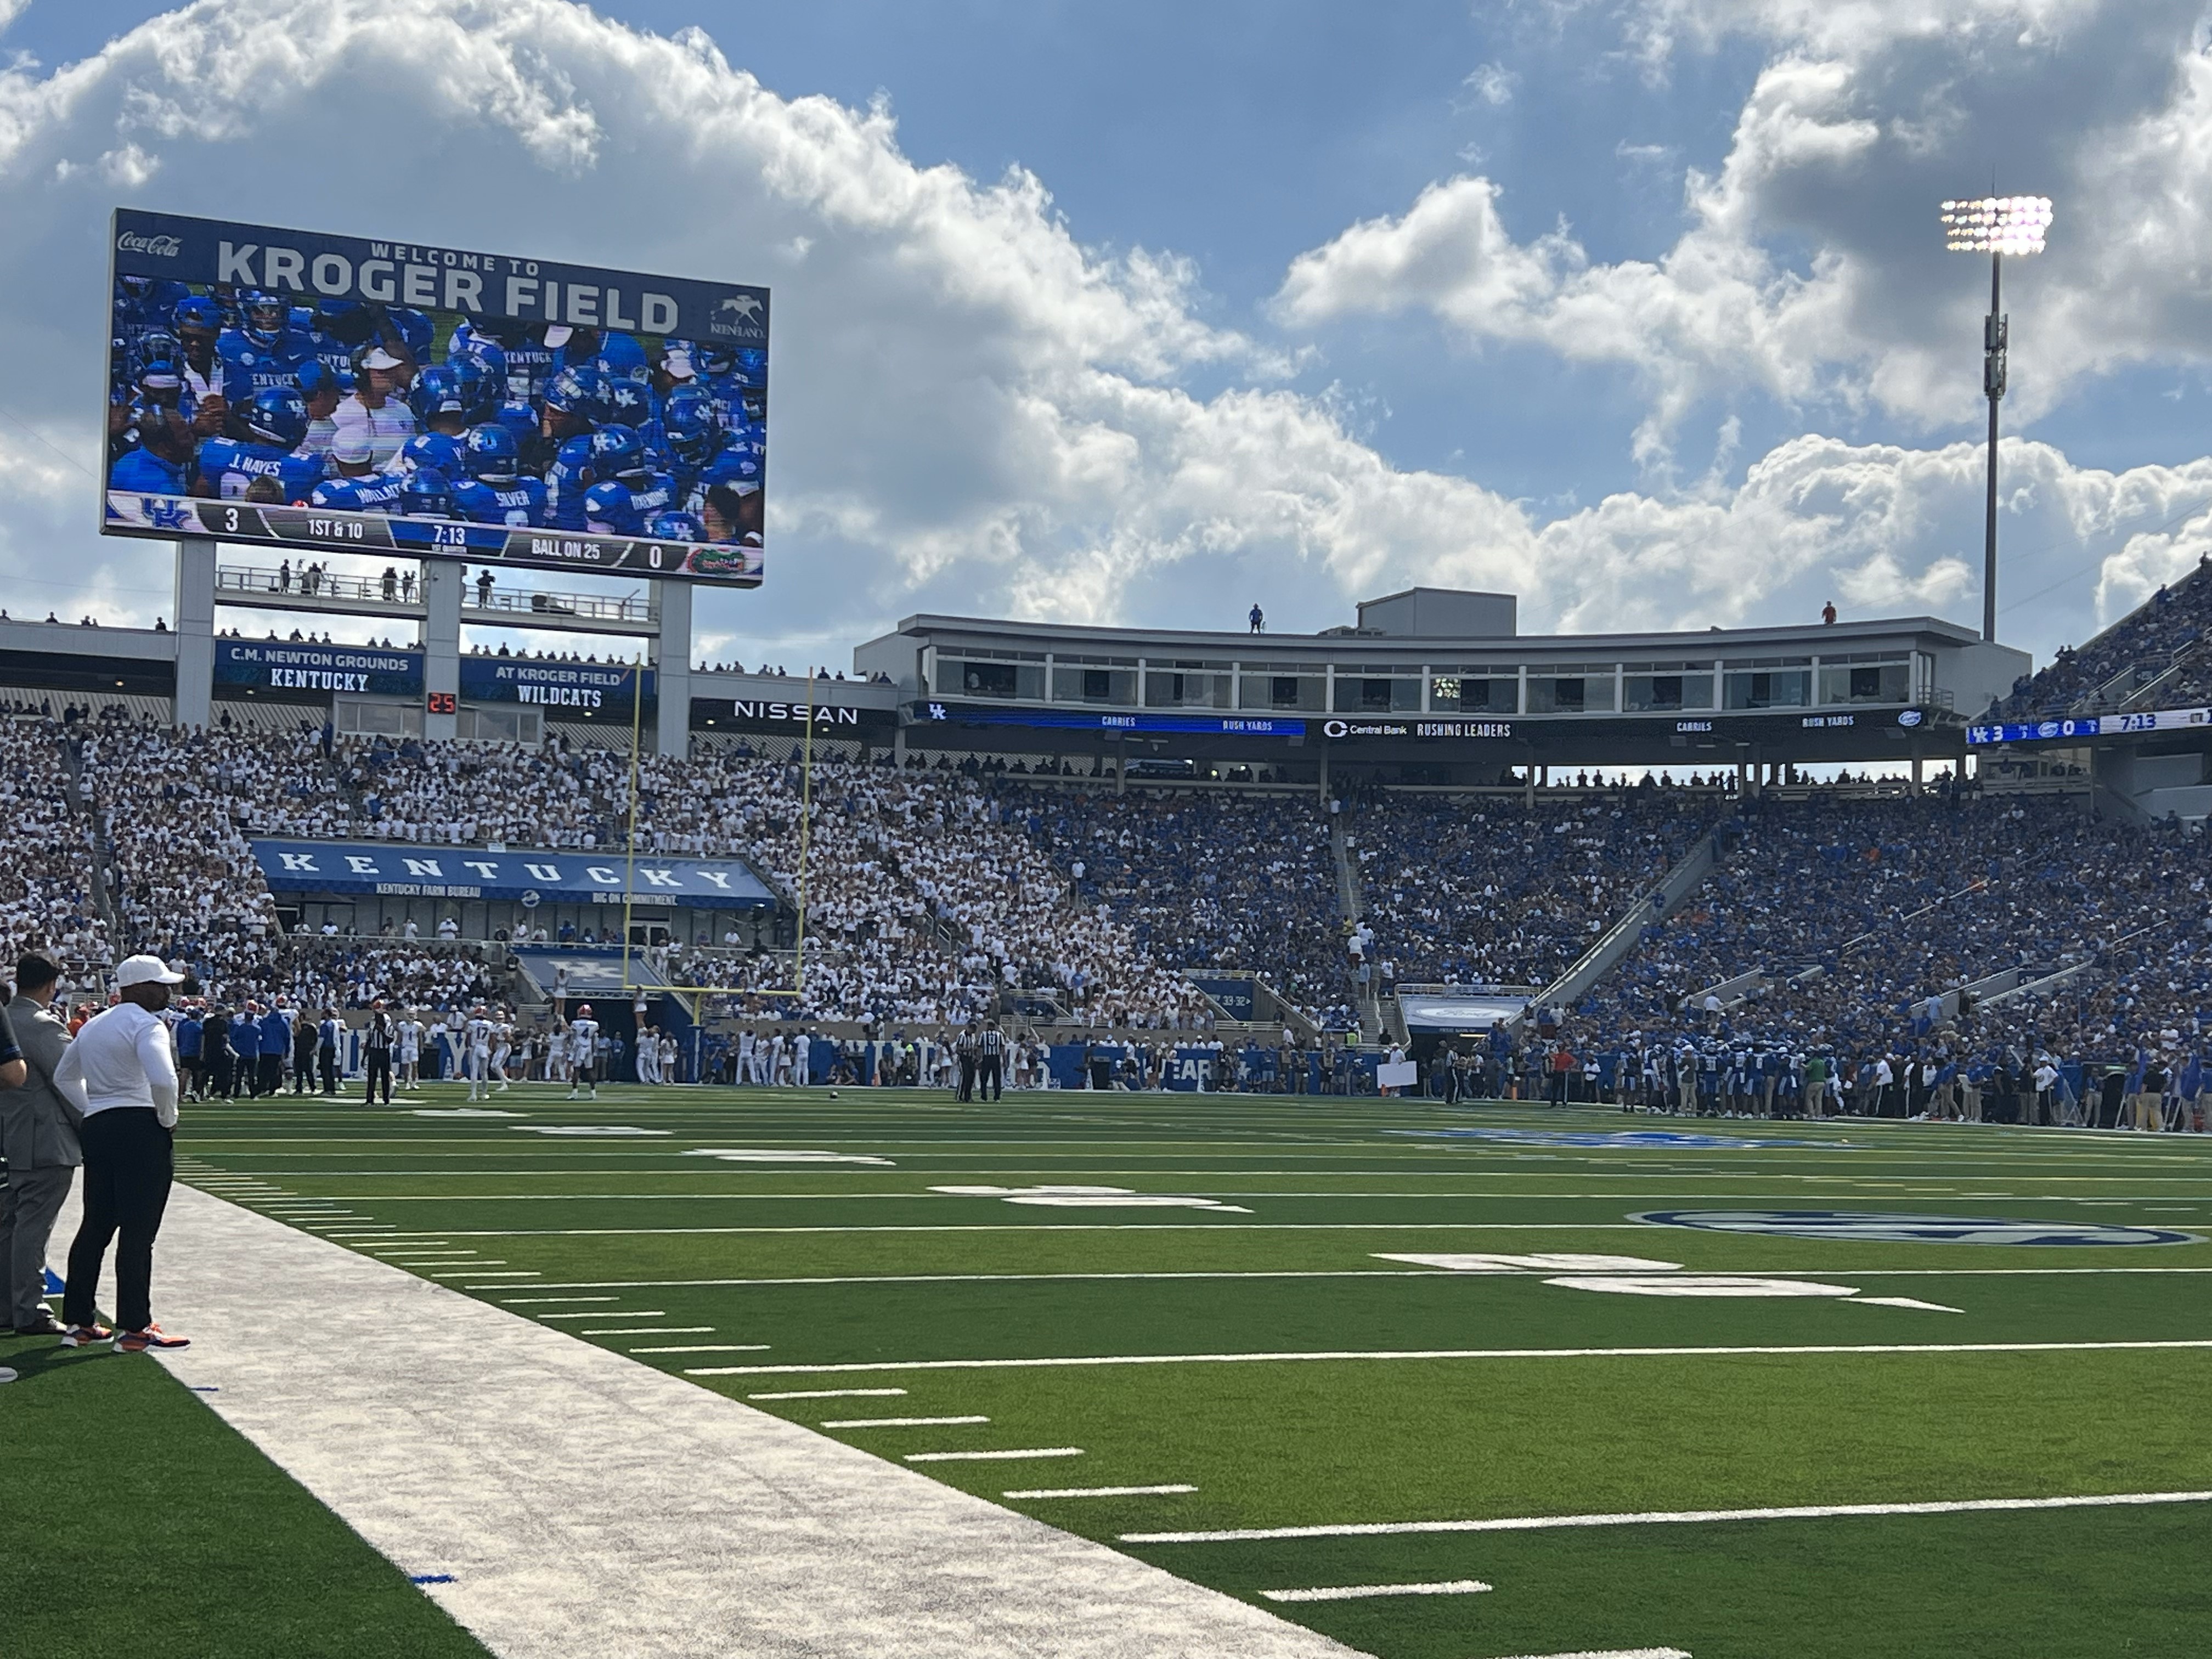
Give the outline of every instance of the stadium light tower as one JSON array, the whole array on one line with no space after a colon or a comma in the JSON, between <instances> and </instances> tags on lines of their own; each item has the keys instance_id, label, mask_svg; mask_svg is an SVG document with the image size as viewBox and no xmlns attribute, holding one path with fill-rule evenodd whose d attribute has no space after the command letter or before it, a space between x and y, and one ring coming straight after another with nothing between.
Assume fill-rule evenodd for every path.
<instances>
[{"instance_id":1,"label":"stadium light tower","mask_svg":"<svg viewBox=\"0 0 2212 1659\"><path fill-rule=\"evenodd\" d=\"M2002 310L2002 260L2006 254L2024 255L2042 252L2052 215L2052 203L2044 197L1990 197L1974 199L1947 200L1941 206L1948 251L1990 254L1991 260L1991 299L1984 328L1984 389L1989 406L1989 419L1983 639L1994 642L1996 629L1997 501L1999 405L2006 389L2008 323Z\"/></svg>"}]
</instances>

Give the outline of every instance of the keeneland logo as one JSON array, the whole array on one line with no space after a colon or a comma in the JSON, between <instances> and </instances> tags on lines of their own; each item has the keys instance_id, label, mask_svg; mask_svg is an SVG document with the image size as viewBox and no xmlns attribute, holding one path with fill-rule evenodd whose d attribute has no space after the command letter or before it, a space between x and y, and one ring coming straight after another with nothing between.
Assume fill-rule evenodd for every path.
<instances>
[{"instance_id":1,"label":"keeneland logo","mask_svg":"<svg viewBox=\"0 0 2212 1659\"><path fill-rule=\"evenodd\" d=\"M726 297L721 301L718 309L720 313L734 316L739 322L750 322L757 319L760 309L759 301L755 297L748 295Z\"/></svg>"},{"instance_id":2,"label":"keeneland logo","mask_svg":"<svg viewBox=\"0 0 2212 1659\"><path fill-rule=\"evenodd\" d=\"M126 232L118 235L116 245L118 251L137 252L166 258L175 258L182 250L182 239L173 235L153 235Z\"/></svg>"}]
</instances>

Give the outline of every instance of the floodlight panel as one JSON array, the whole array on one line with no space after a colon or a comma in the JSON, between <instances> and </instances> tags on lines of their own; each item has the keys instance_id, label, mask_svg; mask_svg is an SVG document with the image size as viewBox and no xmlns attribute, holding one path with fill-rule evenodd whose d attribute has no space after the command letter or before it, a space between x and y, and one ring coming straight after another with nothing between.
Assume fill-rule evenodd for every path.
<instances>
[{"instance_id":1,"label":"floodlight panel","mask_svg":"<svg viewBox=\"0 0 2212 1659\"><path fill-rule=\"evenodd\" d=\"M2053 213L2051 198L2038 197L1989 198L1944 201L1941 207L1948 250L1957 252L2026 254L2043 252Z\"/></svg>"}]
</instances>

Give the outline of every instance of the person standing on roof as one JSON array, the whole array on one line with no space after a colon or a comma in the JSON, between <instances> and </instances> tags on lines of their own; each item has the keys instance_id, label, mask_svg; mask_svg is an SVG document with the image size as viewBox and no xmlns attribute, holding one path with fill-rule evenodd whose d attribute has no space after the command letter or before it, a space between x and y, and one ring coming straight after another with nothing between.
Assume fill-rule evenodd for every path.
<instances>
[{"instance_id":1,"label":"person standing on roof","mask_svg":"<svg viewBox=\"0 0 2212 1659\"><path fill-rule=\"evenodd\" d=\"M62 1344L68 1347L87 1346L113 1335L118 1352L182 1349L189 1340L164 1334L150 1316L152 1255L172 1181L179 1085L167 1028L160 1017L183 977L151 954L126 957L116 969L118 1003L88 1021L61 1054L52 1083L82 1114L82 1217L68 1258ZM108 1248L120 1232L116 1265L118 1335L97 1324L94 1296Z\"/></svg>"}]
</instances>

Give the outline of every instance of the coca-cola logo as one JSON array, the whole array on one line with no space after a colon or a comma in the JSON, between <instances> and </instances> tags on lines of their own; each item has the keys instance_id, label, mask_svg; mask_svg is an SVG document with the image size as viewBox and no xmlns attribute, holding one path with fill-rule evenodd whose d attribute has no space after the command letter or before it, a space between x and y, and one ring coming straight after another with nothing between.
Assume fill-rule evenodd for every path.
<instances>
[{"instance_id":1,"label":"coca-cola logo","mask_svg":"<svg viewBox=\"0 0 2212 1659\"><path fill-rule=\"evenodd\" d=\"M182 239L173 235L154 235L126 232L118 236L116 246L118 251L136 252L166 258L174 258L181 252Z\"/></svg>"}]
</instances>

